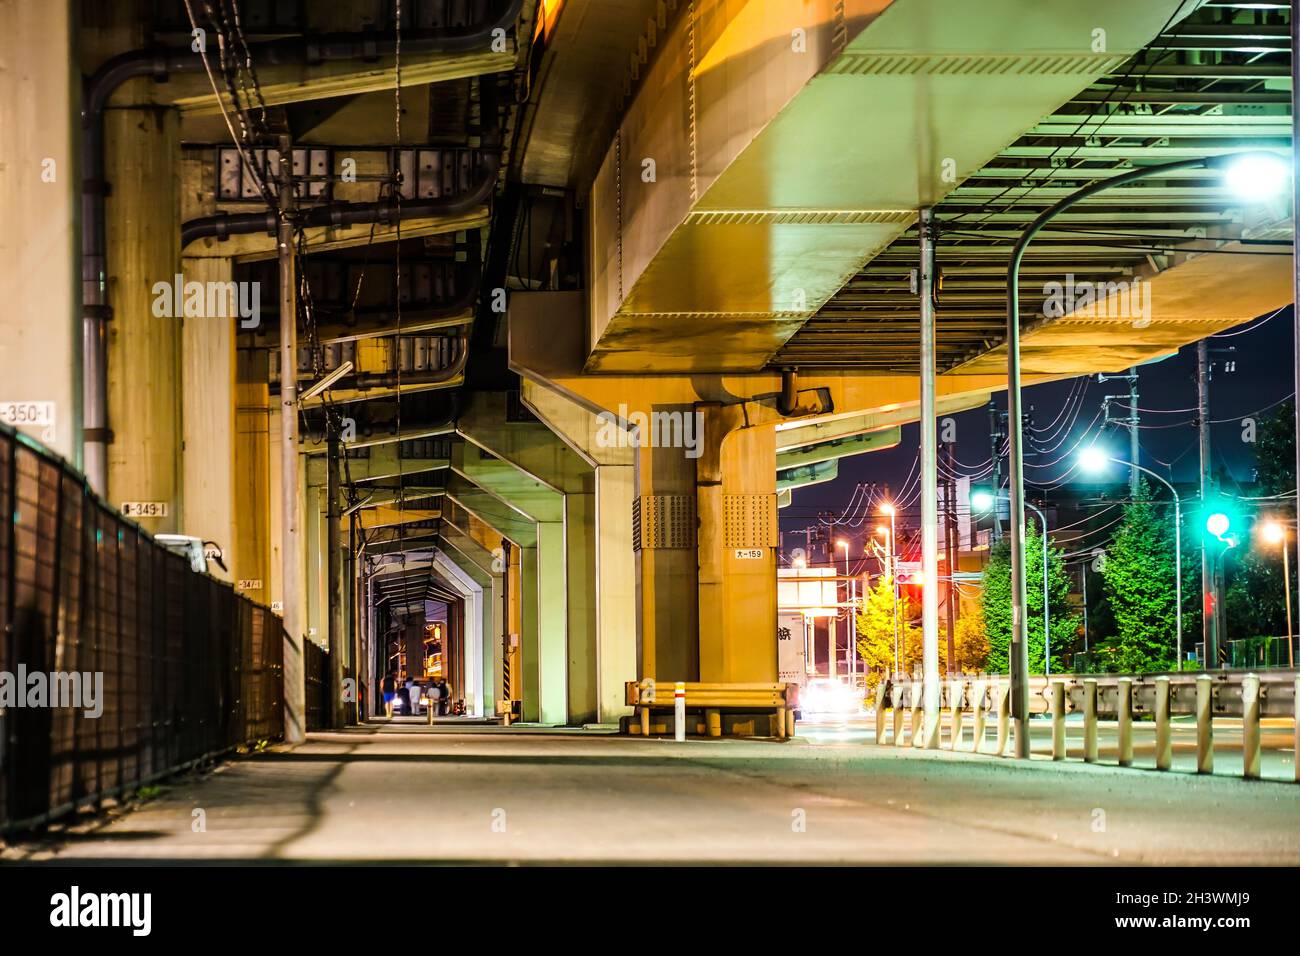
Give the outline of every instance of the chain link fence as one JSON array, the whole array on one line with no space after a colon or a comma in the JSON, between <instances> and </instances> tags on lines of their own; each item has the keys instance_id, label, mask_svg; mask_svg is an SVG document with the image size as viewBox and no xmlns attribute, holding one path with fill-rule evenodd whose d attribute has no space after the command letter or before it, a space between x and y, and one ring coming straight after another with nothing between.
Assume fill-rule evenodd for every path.
<instances>
[{"instance_id":1,"label":"chain link fence","mask_svg":"<svg viewBox=\"0 0 1300 956\"><path fill-rule=\"evenodd\" d=\"M67 463L10 429L0 427L0 584L0 830L30 827L106 797L128 794L161 777L249 744L282 736L282 630L280 618L210 576L191 571L184 558L157 545L150 535L99 499Z\"/></svg>"}]
</instances>

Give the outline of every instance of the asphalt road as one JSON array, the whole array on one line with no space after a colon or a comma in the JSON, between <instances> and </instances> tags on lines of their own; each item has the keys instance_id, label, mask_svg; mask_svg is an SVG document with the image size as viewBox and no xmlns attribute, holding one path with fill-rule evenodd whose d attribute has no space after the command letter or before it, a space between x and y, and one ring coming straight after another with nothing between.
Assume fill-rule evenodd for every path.
<instances>
[{"instance_id":1,"label":"asphalt road","mask_svg":"<svg viewBox=\"0 0 1300 956\"><path fill-rule=\"evenodd\" d=\"M1028 764L988 757L877 746L853 738L861 729L804 726L795 742L716 740L673 741L408 724L314 735L300 748L232 759L215 770L178 778L152 799L63 827L0 852L3 860L60 860L504 862L986 863L1021 864L1300 864L1300 785L1035 760Z\"/></svg>"}]
</instances>

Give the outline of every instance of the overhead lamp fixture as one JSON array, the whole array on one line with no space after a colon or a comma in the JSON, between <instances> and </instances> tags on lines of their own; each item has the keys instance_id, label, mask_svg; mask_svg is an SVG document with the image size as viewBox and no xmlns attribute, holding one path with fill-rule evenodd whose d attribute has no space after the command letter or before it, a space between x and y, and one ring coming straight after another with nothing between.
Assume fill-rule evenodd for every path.
<instances>
[{"instance_id":1,"label":"overhead lamp fixture","mask_svg":"<svg viewBox=\"0 0 1300 956\"><path fill-rule=\"evenodd\" d=\"M299 404L310 401L329 389L340 380L352 374L354 370L354 364L349 360L343 362L337 367L300 394L297 400Z\"/></svg>"}]
</instances>

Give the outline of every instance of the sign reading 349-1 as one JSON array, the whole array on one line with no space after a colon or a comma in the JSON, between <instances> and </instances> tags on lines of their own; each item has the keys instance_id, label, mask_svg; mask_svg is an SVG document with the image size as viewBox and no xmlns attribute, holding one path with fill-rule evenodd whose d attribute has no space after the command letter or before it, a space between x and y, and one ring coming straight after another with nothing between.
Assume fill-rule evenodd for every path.
<instances>
[{"instance_id":1,"label":"sign reading 349-1","mask_svg":"<svg viewBox=\"0 0 1300 956\"><path fill-rule=\"evenodd\" d=\"M168 503L159 501L147 502L140 502L123 502L120 509L122 516L135 518L146 517L152 518L167 517L168 513Z\"/></svg>"}]
</instances>

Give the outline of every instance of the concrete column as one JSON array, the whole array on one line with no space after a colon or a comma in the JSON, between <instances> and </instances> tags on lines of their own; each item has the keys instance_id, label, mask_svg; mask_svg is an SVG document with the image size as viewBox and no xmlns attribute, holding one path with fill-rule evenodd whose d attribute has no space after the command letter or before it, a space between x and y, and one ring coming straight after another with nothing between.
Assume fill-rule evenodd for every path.
<instances>
[{"instance_id":1,"label":"concrete column","mask_svg":"<svg viewBox=\"0 0 1300 956\"><path fill-rule=\"evenodd\" d=\"M261 584L243 592L253 600L266 604L270 603L272 578L270 513L271 483L271 422L268 353L264 350L248 348L236 350L234 488L232 541L227 549L227 561L235 580Z\"/></svg>"},{"instance_id":2,"label":"concrete column","mask_svg":"<svg viewBox=\"0 0 1300 956\"><path fill-rule=\"evenodd\" d=\"M81 79L77 69L74 5L66 0L43 3L8 2L0 4L0 60L5 74L0 86L0 117L4 117L0 148L0 210L4 210L5 228L0 230L0 303L0 419L19 423L50 402L54 422L19 427L81 468L82 461L81 306L79 259L79 203L81 180L78 158Z\"/></svg>"},{"instance_id":3,"label":"concrete column","mask_svg":"<svg viewBox=\"0 0 1300 956\"><path fill-rule=\"evenodd\" d=\"M226 317L189 317L182 320L182 486L185 505L183 532L216 542L225 551L227 567L234 571L236 550L235 499L237 460L235 319ZM194 258L183 258L181 272L187 281L225 283L233 281L230 258ZM212 564L210 572L225 580L233 580L231 575Z\"/></svg>"},{"instance_id":4,"label":"concrete column","mask_svg":"<svg viewBox=\"0 0 1300 956\"><path fill-rule=\"evenodd\" d=\"M625 702L625 683L636 679L636 580L631 543L635 477L633 466L629 465L600 465L595 469L596 543L596 584L598 723L614 723L632 711Z\"/></svg>"},{"instance_id":5,"label":"concrete column","mask_svg":"<svg viewBox=\"0 0 1300 956\"><path fill-rule=\"evenodd\" d=\"M625 702L625 684L636 679L636 579L631 542L635 482L634 453L626 432L607 416L599 416L574 400L524 380L521 393L524 404L592 469L582 476L594 486L593 509L581 540L587 550L580 566L570 552L570 594L580 582L579 594L594 595L595 644L590 657L593 666L584 677L594 682L595 721L610 725L632 712ZM571 683L570 692L571 708L578 698ZM570 655L574 652L573 632L570 628ZM572 549L576 536L570 536L569 545ZM585 621L587 608L579 607Z\"/></svg>"},{"instance_id":6,"label":"concrete column","mask_svg":"<svg viewBox=\"0 0 1300 956\"><path fill-rule=\"evenodd\" d=\"M464 625L464 662L462 691L469 716L492 716L495 712L496 695L493 689L491 676L496 668L496 640L501 592L501 577L483 566L481 556L477 559L470 556L472 546L464 542L463 536L453 535L444 539L449 546L436 552L433 559L435 566L447 581L465 598Z\"/></svg>"},{"instance_id":7,"label":"concrete column","mask_svg":"<svg viewBox=\"0 0 1300 956\"><path fill-rule=\"evenodd\" d=\"M698 615L699 576L697 542L697 516L694 461L684 456L682 449L645 447L637 448L634 519L639 525L639 535L634 535L639 665L637 679L652 678L658 681L695 681L699 678ZM657 409L692 414L694 406L681 406L675 409Z\"/></svg>"},{"instance_id":8,"label":"concrete column","mask_svg":"<svg viewBox=\"0 0 1300 956\"><path fill-rule=\"evenodd\" d=\"M770 426L735 428L739 416L736 406L704 408L704 454L696 461L699 514L699 680L707 682L775 682L777 678L776 569L777 519L775 429Z\"/></svg>"},{"instance_id":9,"label":"concrete column","mask_svg":"<svg viewBox=\"0 0 1300 956\"><path fill-rule=\"evenodd\" d=\"M453 448L452 469L455 474L478 487L536 524L535 543L522 556L520 594L523 603L521 619L521 667L523 674L524 719L559 724L568 723L568 645L569 639L568 562L565 549L565 496L530 476L512 463L492 456L474 445L458 445Z\"/></svg>"},{"instance_id":10,"label":"concrete column","mask_svg":"<svg viewBox=\"0 0 1300 956\"><path fill-rule=\"evenodd\" d=\"M522 719L527 722L539 722L542 718L538 630L538 554L536 546L520 548L519 589L519 672L518 679L522 694Z\"/></svg>"},{"instance_id":11,"label":"concrete column","mask_svg":"<svg viewBox=\"0 0 1300 956\"><path fill-rule=\"evenodd\" d=\"M568 722L568 704L567 609L568 605L566 589L567 573L565 554L565 522L538 522L536 557L539 569L558 568L560 572L547 577L539 573L539 585L536 591L537 628L536 658L540 684L540 718L541 723L561 725ZM542 581L551 582L541 587Z\"/></svg>"},{"instance_id":12,"label":"concrete column","mask_svg":"<svg viewBox=\"0 0 1300 956\"><path fill-rule=\"evenodd\" d=\"M554 561L539 553L542 579L550 575L562 584L561 591L543 583L539 601L542 666L554 681L559 680L565 691L564 719L555 722L589 723L597 720L595 561L595 484L591 466L542 423L508 422L505 394L476 393L458 418L457 431L465 438L556 495L560 507L558 537L554 544L543 543L540 528L538 547L544 552L553 547ZM562 631L549 624L551 613L564 619ZM553 699L543 710L554 716L562 711ZM558 653L564 671L551 666L550 654ZM511 502L509 494L489 488ZM543 697L551 698L550 692L543 686Z\"/></svg>"},{"instance_id":13,"label":"concrete column","mask_svg":"<svg viewBox=\"0 0 1300 956\"><path fill-rule=\"evenodd\" d=\"M182 314L177 314L174 282L179 270L179 120L176 110L147 105L106 110L104 121L106 178L111 185L105 216L112 321L108 322L108 423L114 437L108 449L108 497L116 507L125 502L165 502L169 508L167 517L141 519L141 524L152 532L186 532L181 472L181 381L182 325L185 299L182 288ZM161 282L169 291L160 295L155 288Z\"/></svg>"}]
</instances>

